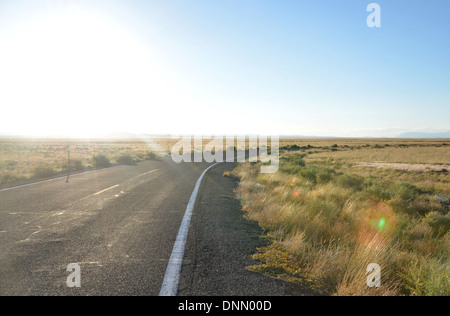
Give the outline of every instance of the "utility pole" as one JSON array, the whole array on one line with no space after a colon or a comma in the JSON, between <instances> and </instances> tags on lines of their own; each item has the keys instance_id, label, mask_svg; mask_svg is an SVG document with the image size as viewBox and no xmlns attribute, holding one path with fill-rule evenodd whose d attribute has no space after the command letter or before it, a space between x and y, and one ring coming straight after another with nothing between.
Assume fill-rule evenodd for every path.
<instances>
[{"instance_id":1,"label":"utility pole","mask_svg":"<svg viewBox=\"0 0 450 316\"><path fill-rule=\"evenodd\" d=\"M70 160L70 150L68 150L68 174L67 176L66 183L70 182L69 181L71 167Z\"/></svg>"}]
</instances>

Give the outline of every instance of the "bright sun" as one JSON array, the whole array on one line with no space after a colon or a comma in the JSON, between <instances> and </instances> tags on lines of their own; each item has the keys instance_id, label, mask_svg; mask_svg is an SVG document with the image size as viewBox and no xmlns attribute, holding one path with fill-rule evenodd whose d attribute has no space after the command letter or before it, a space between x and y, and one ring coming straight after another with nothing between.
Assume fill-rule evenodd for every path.
<instances>
[{"instance_id":1,"label":"bright sun","mask_svg":"<svg viewBox=\"0 0 450 316\"><path fill-rule=\"evenodd\" d=\"M25 22L0 40L0 102L3 115L2 129L18 133L35 134L80 134L103 133L107 131L122 131L145 125L146 113L163 101L168 92L163 73L149 51L148 47L143 47L133 34L97 14L83 11L74 5L63 11L52 11Z\"/></svg>"}]
</instances>

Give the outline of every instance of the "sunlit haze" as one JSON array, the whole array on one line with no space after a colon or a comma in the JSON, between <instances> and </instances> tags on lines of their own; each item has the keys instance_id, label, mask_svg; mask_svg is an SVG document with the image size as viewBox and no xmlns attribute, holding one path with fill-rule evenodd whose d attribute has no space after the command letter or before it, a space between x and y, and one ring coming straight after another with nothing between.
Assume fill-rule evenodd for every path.
<instances>
[{"instance_id":1,"label":"sunlit haze","mask_svg":"<svg viewBox=\"0 0 450 316\"><path fill-rule=\"evenodd\" d=\"M447 17L450 7L448 1L378 1L382 8L382 27L378 29L367 28L366 1L198 1L57 1L6 1L0 0L0 107L2 115L0 135L57 136L97 136L111 133L162 134L255 134L341 136L393 136L410 131L449 131L450 73L450 21Z\"/></svg>"}]
</instances>

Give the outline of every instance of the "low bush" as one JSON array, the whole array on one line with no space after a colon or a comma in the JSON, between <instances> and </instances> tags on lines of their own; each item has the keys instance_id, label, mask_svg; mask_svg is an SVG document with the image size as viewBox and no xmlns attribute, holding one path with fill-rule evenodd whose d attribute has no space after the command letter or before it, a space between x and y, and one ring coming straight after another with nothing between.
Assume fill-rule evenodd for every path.
<instances>
[{"instance_id":1,"label":"low bush","mask_svg":"<svg viewBox=\"0 0 450 316\"><path fill-rule=\"evenodd\" d=\"M0 175L0 184L5 183L16 180L18 178L11 172L1 172Z\"/></svg>"},{"instance_id":2,"label":"low bush","mask_svg":"<svg viewBox=\"0 0 450 316\"><path fill-rule=\"evenodd\" d=\"M18 161L12 160L8 160L4 162L4 167L9 171L13 171L16 167L18 163Z\"/></svg>"},{"instance_id":3,"label":"low bush","mask_svg":"<svg viewBox=\"0 0 450 316\"><path fill-rule=\"evenodd\" d=\"M78 159L74 159L70 161L70 170L73 171L83 170L85 167L84 162ZM63 166L63 170L67 170L69 167L68 163L66 161Z\"/></svg>"},{"instance_id":4,"label":"low bush","mask_svg":"<svg viewBox=\"0 0 450 316\"><path fill-rule=\"evenodd\" d=\"M366 198L379 201L380 200L388 201L391 197L391 194L388 188L385 187L378 183L373 183L373 184L366 186L363 190L363 194Z\"/></svg>"},{"instance_id":5,"label":"low bush","mask_svg":"<svg viewBox=\"0 0 450 316\"><path fill-rule=\"evenodd\" d=\"M110 160L104 155L94 155L92 158L92 165L97 168L103 168L111 166Z\"/></svg>"},{"instance_id":6,"label":"low bush","mask_svg":"<svg viewBox=\"0 0 450 316\"><path fill-rule=\"evenodd\" d=\"M330 182L336 174L336 171L332 169L328 168L320 168L317 173L317 182L321 184L324 184Z\"/></svg>"},{"instance_id":7,"label":"low bush","mask_svg":"<svg viewBox=\"0 0 450 316\"><path fill-rule=\"evenodd\" d=\"M125 165L131 165L135 164L134 158L127 154L123 154L116 159L117 163Z\"/></svg>"},{"instance_id":8,"label":"low bush","mask_svg":"<svg viewBox=\"0 0 450 316\"><path fill-rule=\"evenodd\" d=\"M450 227L450 214L443 215L436 212L429 212L423 219L423 221L429 225L433 230L433 235L437 237L438 236L444 236L449 233Z\"/></svg>"},{"instance_id":9,"label":"low bush","mask_svg":"<svg viewBox=\"0 0 450 316\"><path fill-rule=\"evenodd\" d=\"M317 175L318 171L316 168L309 166L308 167L303 169L299 172L302 178L311 182L316 183L317 181Z\"/></svg>"},{"instance_id":10,"label":"low bush","mask_svg":"<svg viewBox=\"0 0 450 316\"><path fill-rule=\"evenodd\" d=\"M428 258L418 257L411 263L405 267L405 271L402 275L405 285L412 295L421 296L448 296L450 287L448 275L449 275L450 269L443 261L436 258Z\"/></svg>"},{"instance_id":11,"label":"low bush","mask_svg":"<svg viewBox=\"0 0 450 316\"><path fill-rule=\"evenodd\" d=\"M408 183L397 183L392 186L392 191L394 195L401 199L405 201L412 201L422 193L420 189L413 185Z\"/></svg>"},{"instance_id":12,"label":"low bush","mask_svg":"<svg viewBox=\"0 0 450 316\"><path fill-rule=\"evenodd\" d=\"M362 176L350 174L344 174L336 178L336 183L341 186L349 188L356 190L361 190L363 187L364 183L364 179Z\"/></svg>"},{"instance_id":13,"label":"low bush","mask_svg":"<svg viewBox=\"0 0 450 316\"><path fill-rule=\"evenodd\" d=\"M281 157L280 164L280 171L290 174L298 174L306 164L304 160L303 161L304 155L298 154L294 154L296 155L289 155L285 157Z\"/></svg>"},{"instance_id":14,"label":"low bush","mask_svg":"<svg viewBox=\"0 0 450 316\"><path fill-rule=\"evenodd\" d=\"M49 166L39 166L35 168L33 172L33 176L37 178L45 178L53 176L58 172L53 168Z\"/></svg>"},{"instance_id":15,"label":"low bush","mask_svg":"<svg viewBox=\"0 0 450 316\"><path fill-rule=\"evenodd\" d=\"M157 156L154 152L147 152L145 158L147 160L155 159Z\"/></svg>"}]
</instances>

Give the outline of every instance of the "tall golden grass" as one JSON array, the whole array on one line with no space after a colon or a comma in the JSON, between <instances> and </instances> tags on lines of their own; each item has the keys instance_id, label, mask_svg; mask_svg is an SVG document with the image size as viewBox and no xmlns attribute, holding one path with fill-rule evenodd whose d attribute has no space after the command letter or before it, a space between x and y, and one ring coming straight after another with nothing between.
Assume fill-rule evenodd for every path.
<instances>
[{"instance_id":1,"label":"tall golden grass","mask_svg":"<svg viewBox=\"0 0 450 316\"><path fill-rule=\"evenodd\" d=\"M304 151L292 151L282 155L280 171L274 174L259 174L259 165L241 163L234 172L241 180L237 191L247 217L258 222L266 231L273 244L260 250L254 257L262 263L249 269L293 282L305 284L305 280L315 280L316 288L333 295L449 295L450 244L449 240L450 218L447 207L437 201L436 194L450 198L450 183L446 172L400 172L393 170L373 170L365 168L355 168L349 163L314 158L313 155L304 157ZM382 269L382 286L378 288L369 288L366 283L366 269L369 263L378 263ZM291 274L284 266L301 266ZM284 251L286 255L279 255Z\"/></svg>"}]
</instances>

